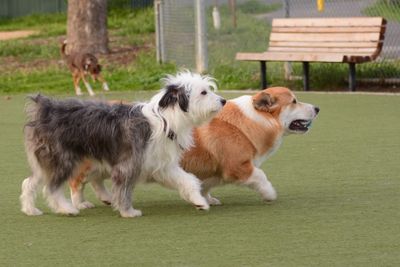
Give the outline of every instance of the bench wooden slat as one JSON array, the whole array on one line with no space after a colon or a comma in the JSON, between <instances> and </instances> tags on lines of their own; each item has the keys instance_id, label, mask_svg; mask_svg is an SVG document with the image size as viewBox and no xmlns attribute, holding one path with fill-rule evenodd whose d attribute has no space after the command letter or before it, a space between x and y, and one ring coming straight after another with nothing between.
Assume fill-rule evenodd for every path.
<instances>
[{"instance_id":1,"label":"bench wooden slat","mask_svg":"<svg viewBox=\"0 0 400 267\"><path fill-rule=\"evenodd\" d=\"M288 40L286 41L270 41L269 46L272 47L341 47L348 48L352 47L357 48L377 48L377 44L381 42L310 42L306 42L292 41Z\"/></svg>"},{"instance_id":2,"label":"bench wooden slat","mask_svg":"<svg viewBox=\"0 0 400 267\"><path fill-rule=\"evenodd\" d=\"M363 41L380 41L380 33L278 33L272 32L270 36L270 41L289 41L287 40L298 41L312 42L319 41L331 42L344 41L342 42L349 41L354 41L358 42Z\"/></svg>"},{"instance_id":3,"label":"bench wooden slat","mask_svg":"<svg viewBox=\"0 0 400 267\"><path fill-rule=\"evenodd\" d=\"M376 51L377 47L365 48L357 48L347 47L343 48L333 47L269 47L268 51L275 52L304 52L315 53L313 52L322 53L341 53L346 54L363 53L369 55L370 55Z\"/></svg>"},{"instance_id":4,"label":"bench wooden slat","mask_svg":"<svg viewBox=\"0 0 400 267\"><path fill-rule=\"evenodd\" d=\"M373 32L380 33L381 31L381 27L376 26L378 27L278 27L272 28L272 32L283 33L375 33Z\"/></svg>"},{"instance_id":5,"label":"bench wooden slat","mask_svg":"<svg viewBox=\"0 0 400 267\"><path fill-rule=\"evenodd\" d=\"M315 55L300 53L293 53L266 52L262 53L237 53L236 58L238 60L247 60L270 61L316 61L343 62L343 54L315 54Z\"/></svg>"},{"instance_id":6,"label":"bench wooden slat","mask_svg":"<svg viewBox=\"0 0 400 267\"><path fill-rule=\"evenodd\" d=\"M371 58L368 54L362 53L343 54L343 53L312 53L280 52L265 52L261 53L236 53L236 60L259 61L281 61L304 62L356 62L358 63L371 60Z\"/></svg>"},{"instance_id":7,"label":"bench wooden slat","mask_svg":"<svg viewBox=\"0 0 400 267\"><path fill-rule=\"evenodd\" d=\"M354 26L381 26L384 22L382 17L372 17L368 18L362 17L352 17L350 18L302 18L280 19L274 19L272 23L272 27L284 27L288 26L301 27L320 27L324 26L331 27Z\"/></svg>"}]
</instances>

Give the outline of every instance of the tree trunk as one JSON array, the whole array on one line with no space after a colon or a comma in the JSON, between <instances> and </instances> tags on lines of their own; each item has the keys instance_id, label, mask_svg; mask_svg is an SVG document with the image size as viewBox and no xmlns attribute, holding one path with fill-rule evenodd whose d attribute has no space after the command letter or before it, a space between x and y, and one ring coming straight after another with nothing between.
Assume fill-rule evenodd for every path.
<instances>
[{"instance_id":1,"label":"tree trunk","mask_svg":"<svg viewBox=\"0 0 400 267\"><path fill-rule=\"evenodd\" d=\"M107 22L107 0L68 0L68 11L67 34L67 39L68 43L67 48L67 53L73 51L78 52L101 53L109 53L108 43Z\"/></svg>"}]
</instances>

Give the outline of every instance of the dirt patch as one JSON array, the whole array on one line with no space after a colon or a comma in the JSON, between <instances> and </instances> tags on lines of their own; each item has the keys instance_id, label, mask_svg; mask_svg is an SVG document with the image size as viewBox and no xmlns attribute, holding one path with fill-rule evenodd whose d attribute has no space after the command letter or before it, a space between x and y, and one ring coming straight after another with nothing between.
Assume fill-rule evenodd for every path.
<instances>
[{"instance_id":1,"label":"dirt patch","mask_svg":"<svg viewBox=\"0 0 400 267\"><path fill-rule=\"evenodd\" d=\"M37 31L28 30L25 30L21 31L6 31L0 32L0 40L6 40L22 38L27 37L31 35L36 34L39 32Z\"/></svg>"}]
</instances>

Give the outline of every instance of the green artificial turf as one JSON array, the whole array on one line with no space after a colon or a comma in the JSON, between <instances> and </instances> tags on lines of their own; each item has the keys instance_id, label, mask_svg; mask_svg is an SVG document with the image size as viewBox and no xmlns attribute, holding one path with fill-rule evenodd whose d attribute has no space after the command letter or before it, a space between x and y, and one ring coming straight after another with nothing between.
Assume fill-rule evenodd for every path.
<instances>
[{"instance_id":1,"label":"green artificial turf","mask_svg":"<svg viewBox=\"0 0 400 267\"><path fill-rule=\"evenodd\" d=\"M87 198L98 206L94 209L82 211L76 218L51 214L40 195L38 205L46 214L38 217L27 217L21 213L18 199L21 181L30 174L24 153L22 132L25 99L25 95L16 95L7 100L2 95L0 104L0 266L356 266L398 266L400 259L400 211L400 166L399 162L400 148L400 96L326 94L298 93L299 100L320 105L321 111L310 132L303 136L290 136L286 138L280 150L262 166L279 193L278 201L269 205L264 204L256 194L248 189L232 186L227 186L214 190L214 195L224 202L223 206L211 208L209 212L196 211L193 207L180 199L177 192L168 190L157 185L141 185L135 190L134 205L145 213L142 218L122 219L110 208L99 203L89 187L86 191ZM108 94L107 99L146 99L150 93L130 92ZM231 93L227 97L238 96Z\"/></svg>"}]
</instances>

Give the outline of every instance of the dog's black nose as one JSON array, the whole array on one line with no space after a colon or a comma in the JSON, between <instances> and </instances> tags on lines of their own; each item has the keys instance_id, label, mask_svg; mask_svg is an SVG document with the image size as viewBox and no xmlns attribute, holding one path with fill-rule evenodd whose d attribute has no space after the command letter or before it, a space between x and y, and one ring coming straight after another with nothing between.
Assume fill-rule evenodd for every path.
<instances>
[{"instance_id":1,"label":"dog's black nose","mask_svg":"<svg viewBox=\"0 0 400 267\"><path fill-rule=\"evenodd\" d=\"M314 106L314 109L317 115L319 113L320 109L320 108L316 106L315 108Z\"/></svg>"},{"instance_id":2,"label":"dog's black nose","mask_svg":"<svg viewBox=\"0 0 400 267\"><path fill-rule=\"evenodd\" d=\"M225 105L227 101L224 99L219 100L221 101L222 105Z\"/></svg>"}]
</instances>

